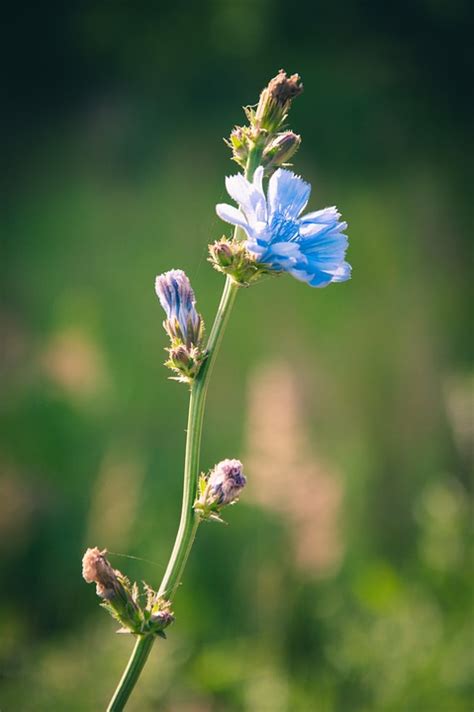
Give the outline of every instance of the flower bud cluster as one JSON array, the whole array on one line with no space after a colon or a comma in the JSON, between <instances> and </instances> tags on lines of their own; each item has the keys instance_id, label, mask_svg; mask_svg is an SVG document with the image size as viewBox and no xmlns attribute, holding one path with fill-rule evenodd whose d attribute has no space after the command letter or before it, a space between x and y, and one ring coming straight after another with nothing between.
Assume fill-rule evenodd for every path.
<instances>
[{"instance_id":1,"label":"flower bud cluster","mask_svg":"<svg viewBox=\"0 0 474 712\"><path fill-rule=\"evenodd\" d=\"M133 633L138 635L151 634L165 637L164 629L174 621L170 602L157 597L156 593L145 584L146 600L145 606L140 605L140 593L137 583L131 584L126 576L112 567L106 557L107 551L95 547L87 549L83 557L82 568L83 577L87 583L95 583L97 594L101 600L101 604L122 626L119 632Z\"/></svg>"},{"instance_id":2,"label":"flower bud cluster","mask_svg":"<svg viewBox=\"0 0 474 712\"><path fill-rule=\"evenodd\" d=\"M195 296L188 278L182 270L171 270L156 277L155 286L156 293L165 312L167 317L163 324L165 330L170 337L171 345L167 349L169 356L166 365L177 374L176 380L191 382L197 374L204 358L204 352L202 347L204 326L202 318L196 309Z\"/></svg>"},{"instance_id":3,"label":"flower bud cluster","mask_svg":"<svg viewBox=\"0 0 474 712\"><path fill-rule=\"evenodd\" d=\"M193 507L201 518L221 521L220 512L223 507L237 503L241 491L246 484L246 478L243 472L243 464L237 459L227 459L218 463L209 474L201 474L198 485L198 495Z\"/></svg>"},{"instance_id":4,"label":"flower bud cluster","mask_svg":"<svg viewBox=\"0 0 474 712\"><path fill-rule=\"evenodd\" d=\"M284 125L293 99L304 90L299 75L295 74L288 76L282 68L262 92L257 107L246 107L245 112L249 122L249 126L235 126L226 144L232 149L233 160L245 169L250 151L257 147L263 156L260 164L264 166L266 175L270 176L278 167L287 166L289 161L298 149L301 142L301 137L290 131L284 131Z\"/></svg>"},{"instance_id":5,"label":"flower bud cluster","mask_svg":"<svg viewBox=\"0 0 474 712\"><path fill-rule=\"evenodd\" d=\"M216 270L230 276L235 282L241 286L248 286L259 278L266 271L257 262L241 241L223 237L209 246L209 256L208 260Z\"/></svg>"}]
</instances>

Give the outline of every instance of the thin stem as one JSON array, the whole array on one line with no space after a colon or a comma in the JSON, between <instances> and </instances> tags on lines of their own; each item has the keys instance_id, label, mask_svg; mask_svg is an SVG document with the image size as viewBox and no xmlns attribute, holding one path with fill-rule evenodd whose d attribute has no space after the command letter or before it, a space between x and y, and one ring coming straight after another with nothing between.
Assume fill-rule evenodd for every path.
<instances>
[{"instance_id":1,"label":"thin stem","mask_svg":"<svg viewBox=\"0 0 474 712\"><path fill-rule=\"evenodd\" d=\"M121 712L124 708L143 668L153 645L154 639L153 635L138 637L133 651L127 666L107 709L107 712Z\"/></svg>"},{"instance_id":2,"label":"thin stem","mask_svg":"<svg viewBox=\"0 0 474 712\"><path fill-rule=\"evenodd\" d=\"M157 595L171 601L176 593L199 525L199 518L192 507L196 496L199 473L200 447L207 390L212 370L227 322L239 287L231 278L227 277L220 302L207 344L207 355L196 378L192 384L189 403L182 504L180 522L171 556ZM106 712L121 712L126 704L144 666L154 642L154 636L139 636L126 669ZM245 174L247 178L251 179L260 159L261 151L256 146L250 153ZM236 227L234 237L239 237L241 229Z\"/></svg>"},{"instance_id":3,"label":"thin stem","mask_svg":"<svg viewBox=\"0 0 474 712\"><path fill-rule=\"evenodd\" d=\"M207 348L207 356L192 386L190 397L183 488L183 497L180 523L171 557L159 590L158 595L171 600L175 594L195 536L199 519L193 509L193 504L196 496L199 472L200 449L205 403L209 380L223 333L226 324L237 292L238 287L231 279L227 278L216 316L209 338Z\"/></svg>"}]
</instances>

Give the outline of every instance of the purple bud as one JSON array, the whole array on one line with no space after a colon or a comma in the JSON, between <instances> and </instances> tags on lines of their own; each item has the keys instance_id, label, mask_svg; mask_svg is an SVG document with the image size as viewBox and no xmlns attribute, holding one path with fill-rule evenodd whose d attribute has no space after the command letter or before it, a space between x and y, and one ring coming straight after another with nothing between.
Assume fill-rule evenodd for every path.
<instances>
[{"instance_id":1,"label":"purple bud","mask_svg":"<svg viewBox=\"0 0 474 712\"><path fill-rule=\"evenodd\" d=\"M246 483L246 478L243 472L243 465L238 459L226 459L216 465L210 474L208 482L209 490L209 494L214 503L223 506L230 504L237 498Z\"/></svg>"},{"instance_id":2,"label":"purple bud","mask_svg":"<svg viewBox=\"0 0 474 712\"><path fill-rule=\"evenodd\" d=\"M167 317L164 326L171 339L183 342L188 346L199 345L202 335L202 320L196 309L195 297L189 279L182 270L171 270L157 277L155 283L155 290Z\"/></svg>"}]
</instances>

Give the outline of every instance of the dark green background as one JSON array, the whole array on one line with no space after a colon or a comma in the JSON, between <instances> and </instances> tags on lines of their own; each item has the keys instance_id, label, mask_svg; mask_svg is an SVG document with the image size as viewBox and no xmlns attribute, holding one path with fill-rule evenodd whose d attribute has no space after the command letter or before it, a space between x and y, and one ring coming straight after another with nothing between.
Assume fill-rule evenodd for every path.
<instances>
[{"instance_id":1,"label":"dark green background","mask_svg":"<svg viewBox=\"0 0 474 712\"><path fill-rule=\"evenodd\" d=\"M178 518L187 398L186 388L168 380L163 364L166 341L152 284L157 273L176 266L187 270L209 328L224 281L206 262L206 245L228 228L215 217L214 204L225 199L224 176L236 170L221 139L242 119L241 105L255 103L261 88L280 67L301 73L306 91L295 103L290 126L304 137L294 168L313 184L310 210L336 203L349 225L352 282L315 291L287 276L240 293L209 392L202 457L203 469L228 456L247 462L249 486L238 506L227 513L228 527L202 526L175 606L176 624L154 650L130 706L130 711L203 712L469 712L473 699L469 685L472 650L470 575L466 560L471 372L469 343L468 266L470 35L468 3L449 1L304 3L209 0L202 2L49 2L11 6L4 14L2 148L4 208L2 212L0 510L1 581L0 706L3 712L102 710L125 664L132 643L98 607L93 588L82 581L80 561L85 547L96 545L140 560L111 555L113 564L133 577L157 586L169 555Z\"/></svg>"}]
</instances>

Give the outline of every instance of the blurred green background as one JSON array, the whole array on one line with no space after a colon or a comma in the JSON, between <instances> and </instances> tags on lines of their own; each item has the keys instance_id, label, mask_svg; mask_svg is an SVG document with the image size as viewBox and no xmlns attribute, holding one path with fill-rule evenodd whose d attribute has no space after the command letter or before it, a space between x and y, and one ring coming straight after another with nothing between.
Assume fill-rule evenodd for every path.
<instances>
[{"instance_id":1,"label":"blurred green background","mask_svg":"<svg viewBox=\"0 0 474 712\"><path fill-rule=\"evenodd\" d=\"M133 644L98 606L94 590L81 579L81 557L86 546L108 547L112 563L131 577L157 585L166 566L179 516L187 388L166 379L162 314L153 291L154 275L176 266L187 270L209 327L224 281L206 262L206 246L228 228L215 217L214 204L225 199L224 176L236 170L222 141L279 67L301 74L306 89L292 110L291 127L304 137L294 168L313 184L310 210L336 203L348 223L353 281L318 291L283 276L240 293L209 392L202 457L203 469L226 457L240 457L250 480L240 504L228 513L229 527L202 526L175 605L177 621L165 642L158 642L130 704L130 712L468 712L473 704L470 571L467 562L471 368L469 338L468 156L471 119L469 100L469 4L458 1L291 3L277 1L109 2L11 4L4 16L3 190L1 282L0 591L0 706L3 712L103 710Z\"/></svg>"}]
</instances>

